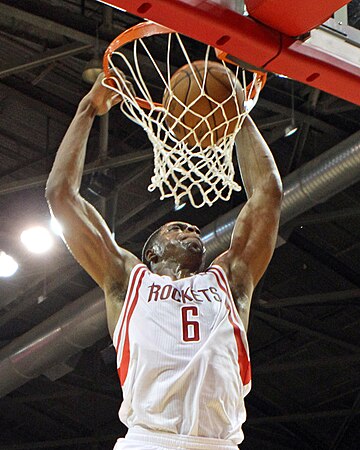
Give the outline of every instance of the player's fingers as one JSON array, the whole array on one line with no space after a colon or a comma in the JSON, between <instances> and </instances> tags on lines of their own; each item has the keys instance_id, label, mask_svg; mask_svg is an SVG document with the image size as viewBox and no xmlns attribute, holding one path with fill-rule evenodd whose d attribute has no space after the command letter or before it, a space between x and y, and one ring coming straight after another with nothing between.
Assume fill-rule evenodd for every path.
<instances>
[{"instance_id":1,"label":"player's fingers","mask_svg":"<svg viewBox=\"0 0 360 450\"><path fill-rule=\"evenodd\" d=\"M101 83L104 78L106 78L104 72L100 72L95 82L97 83Z\"/></svg>"},{"instance_id":2,"label":"player's fingers","mask_svg":"<svg viewBox=\"0 0 360 450\"><path fill-rule=\"evenodd\" d=\"M122 101L123 97L118 94L113 95L110 99L111 103L111 106L114 106Z\"/></svg>"}]
</instances>

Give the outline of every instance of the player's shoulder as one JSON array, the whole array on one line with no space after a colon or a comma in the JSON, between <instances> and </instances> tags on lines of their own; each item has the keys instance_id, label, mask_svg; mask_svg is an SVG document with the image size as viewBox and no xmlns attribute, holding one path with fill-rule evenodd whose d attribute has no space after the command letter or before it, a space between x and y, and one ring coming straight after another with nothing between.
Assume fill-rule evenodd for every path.
<instances>
[{"instance_id":1,"label":"player's shoulder","mask_svg":"<svg viewBox=\"0 0 360 450\"><path fill-rule=\"evenodd\" d=\"M247 266L243 260L239 257L233 258L230 250L228 250L214 260L212 264L213 267L220 267L224 273L227 279L230 286L232 292L235 297L241 297L244 295L252 295L253 287L252 278Z\"/></svg>"},{"instance_id":2,"label":"player's shoulder","mask_svg":"<svg viewBox=\"0 0 360 450\"><path fill-rule=\"evenodd\" d=\"M220 268L223 273L228 277L230 274L231 267L229 255L229 251L223 253L216 258L215 258L206 271L207 272L212 269L215 268Z\"/></svg>"},{"instance_id":3,"label":"player's shoulder","mask_svg":"<svg viewBox=\"0 0 360 450\"><path fill-rule=\"evenodd\" d=\"M113 265L117 266L110 271L109 270L105 278L104 287L104 291L107 298L113 298L124 297L122 294L126 293L127 288L133 272L135 268L143 266L145 267L142 263L136 256L129 252L124 251L124 249L120 249L121 253L121 257L117 259L116 263Z\"/></svg>"}]
</instances>

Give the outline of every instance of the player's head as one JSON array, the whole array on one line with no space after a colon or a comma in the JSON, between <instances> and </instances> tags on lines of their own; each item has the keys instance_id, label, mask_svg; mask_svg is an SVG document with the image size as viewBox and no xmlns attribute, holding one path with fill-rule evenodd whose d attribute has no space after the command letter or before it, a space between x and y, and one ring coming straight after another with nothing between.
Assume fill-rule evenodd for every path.
<instances>
[{"instance_id":1,"label":"player's head","mask_svg":"<svg viewBox=\"0 0 360 450\"><path fill-rule=\"evenodd\" d=\"M204 259L205 247L202 241L200 231L196 226L183 222L176 221L167 223L153 232L147 240L143 248L142 255L142 260L149 268L153 268L153 265L158 263L163 260L169 260L176 261L180 264L187 266L191 266L192 269L201 270L204 263Z\"/></svg>"}]
</instances>

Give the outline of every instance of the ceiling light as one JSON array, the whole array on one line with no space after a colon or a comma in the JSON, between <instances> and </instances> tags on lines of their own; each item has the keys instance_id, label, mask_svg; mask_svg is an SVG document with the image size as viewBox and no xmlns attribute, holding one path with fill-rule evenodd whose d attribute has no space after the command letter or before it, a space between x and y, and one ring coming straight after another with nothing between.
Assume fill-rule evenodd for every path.
<instances>
[{"instance_id":1,"label":"ceiling light","mask_svg":"<svg viewBox=\"0 0 360 450\"><path fill-rule=\"evenodd\" d=\"M47 229L41 226L37 226L26 230L21 233L21 240L26 247L30 252L39 254L48 251L52 247L53 243L53 239L51 235Z\"/></svg>"},{"instance_id":2,"label":"ceiling light","mask_svg":"<svg viewBox=\"0 0 360 450\"><path fill-rule=\"evenodd\" d=\"M288 137L294 134L298 129L298 127L296 127L295 123L291 123L290 125L285 128L285 132L284 137Z\"/></svg>"},{"instance_id":3,"label":"ceiling light","mask_svg":"<svg viewBox=\"0 0 360 450\"><path fill-rule=\"evenodd\" d=\"M186 203L182 203L178 205L175 205L174 210L174 211L178 211L183 209L186 205Z\"/></svg>"},{"instance_id":4,"label":"ceiling light","mask_svg":"<svg viewBox=\"0 0 360 450\"><path fill-rule=\"evenodd\" d=\"M288 137L294 134L298 129L298 128L295 123L294 104L294 84L292 81L291 88L291 123L285 129L284 137Z\"/></svg>"},{"instance_id":5,"label":"ceiling light","mask_svg":"<svg viewBox=\"0 0 360 450\"><path fill-rule=\"evenodd\" d=\"M17 270L18 268L18 264L11 256L6 254L4 251L0 251L0 277L9 277L13 275Z\"/></svg>"}]
</instances>

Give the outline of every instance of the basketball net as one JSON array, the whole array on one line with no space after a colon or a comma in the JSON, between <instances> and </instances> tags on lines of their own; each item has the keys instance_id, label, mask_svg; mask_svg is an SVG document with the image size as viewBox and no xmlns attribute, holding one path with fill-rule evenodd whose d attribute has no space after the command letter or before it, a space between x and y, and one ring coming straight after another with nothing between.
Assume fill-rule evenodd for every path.
<instances>
[{"instance_id":1,"label":"basketball net","mask_svg":"<svg viewBox=\"0 0 360 450\"><path fill-rule=\"evenodd\" d=\"M244 120L256 103L263 83L258 73L251 73L251 82L246 86L246 71L237 66L235 70L235 79L223 60L222 63L228 72L232 90L228 98L220 103L213 99L204 89L211 46L207 47L204 54L205 70L202 79L197 78L200 96L187 106L176 97L170 85L170 79L176 69L172 68L171 53L175 46L180 47L185 63L189 64L194 76L198 77L180 35L166 28L151 22L145 22L136 26L119 36L109 47L104 56L104 70L106 77L102 84L123 96L120 108L127 117L142 127L153 146L154 156L154 174L148 187L149 192L159 188L161 200L173 196L176 207L188 200L194 207L199 208L206 204L210 206L219 199L228 201L233 191L240 191L241 187L234 180L235 173L232 159L235 137L241 127ZM183 120L186 113L197 114L190 108L201 97L205 97L213 103L215 108L223 112L224 120L211 129L209 119L213 111L205 116L198 115L199 121L195 128L190 128ZM161 104L162 92L159 100L155 98L156 93L148 79L149 70L153 71L156 80L160 80L168 94L169 104L174 98L184 109L178 118L174 116ZM167 49L166 62L160 64L155 61L150 48L155 43L147 38L155 34L167 34ZM231 119L231 125L225 114L224 105L232 96L236 102L237 116ZM240 104L236 91L236 80L241 76L244 89L244 104ZM205 124L209 131L199 139L196 130ZM174 131L179 124L186 132L180 140ZM215 131L220 128L222 137L215 142ZM134 90L124 77L124 74L132 82ZM204 146L204 140L212 145Z\"/></svg>"}]
</instances>

